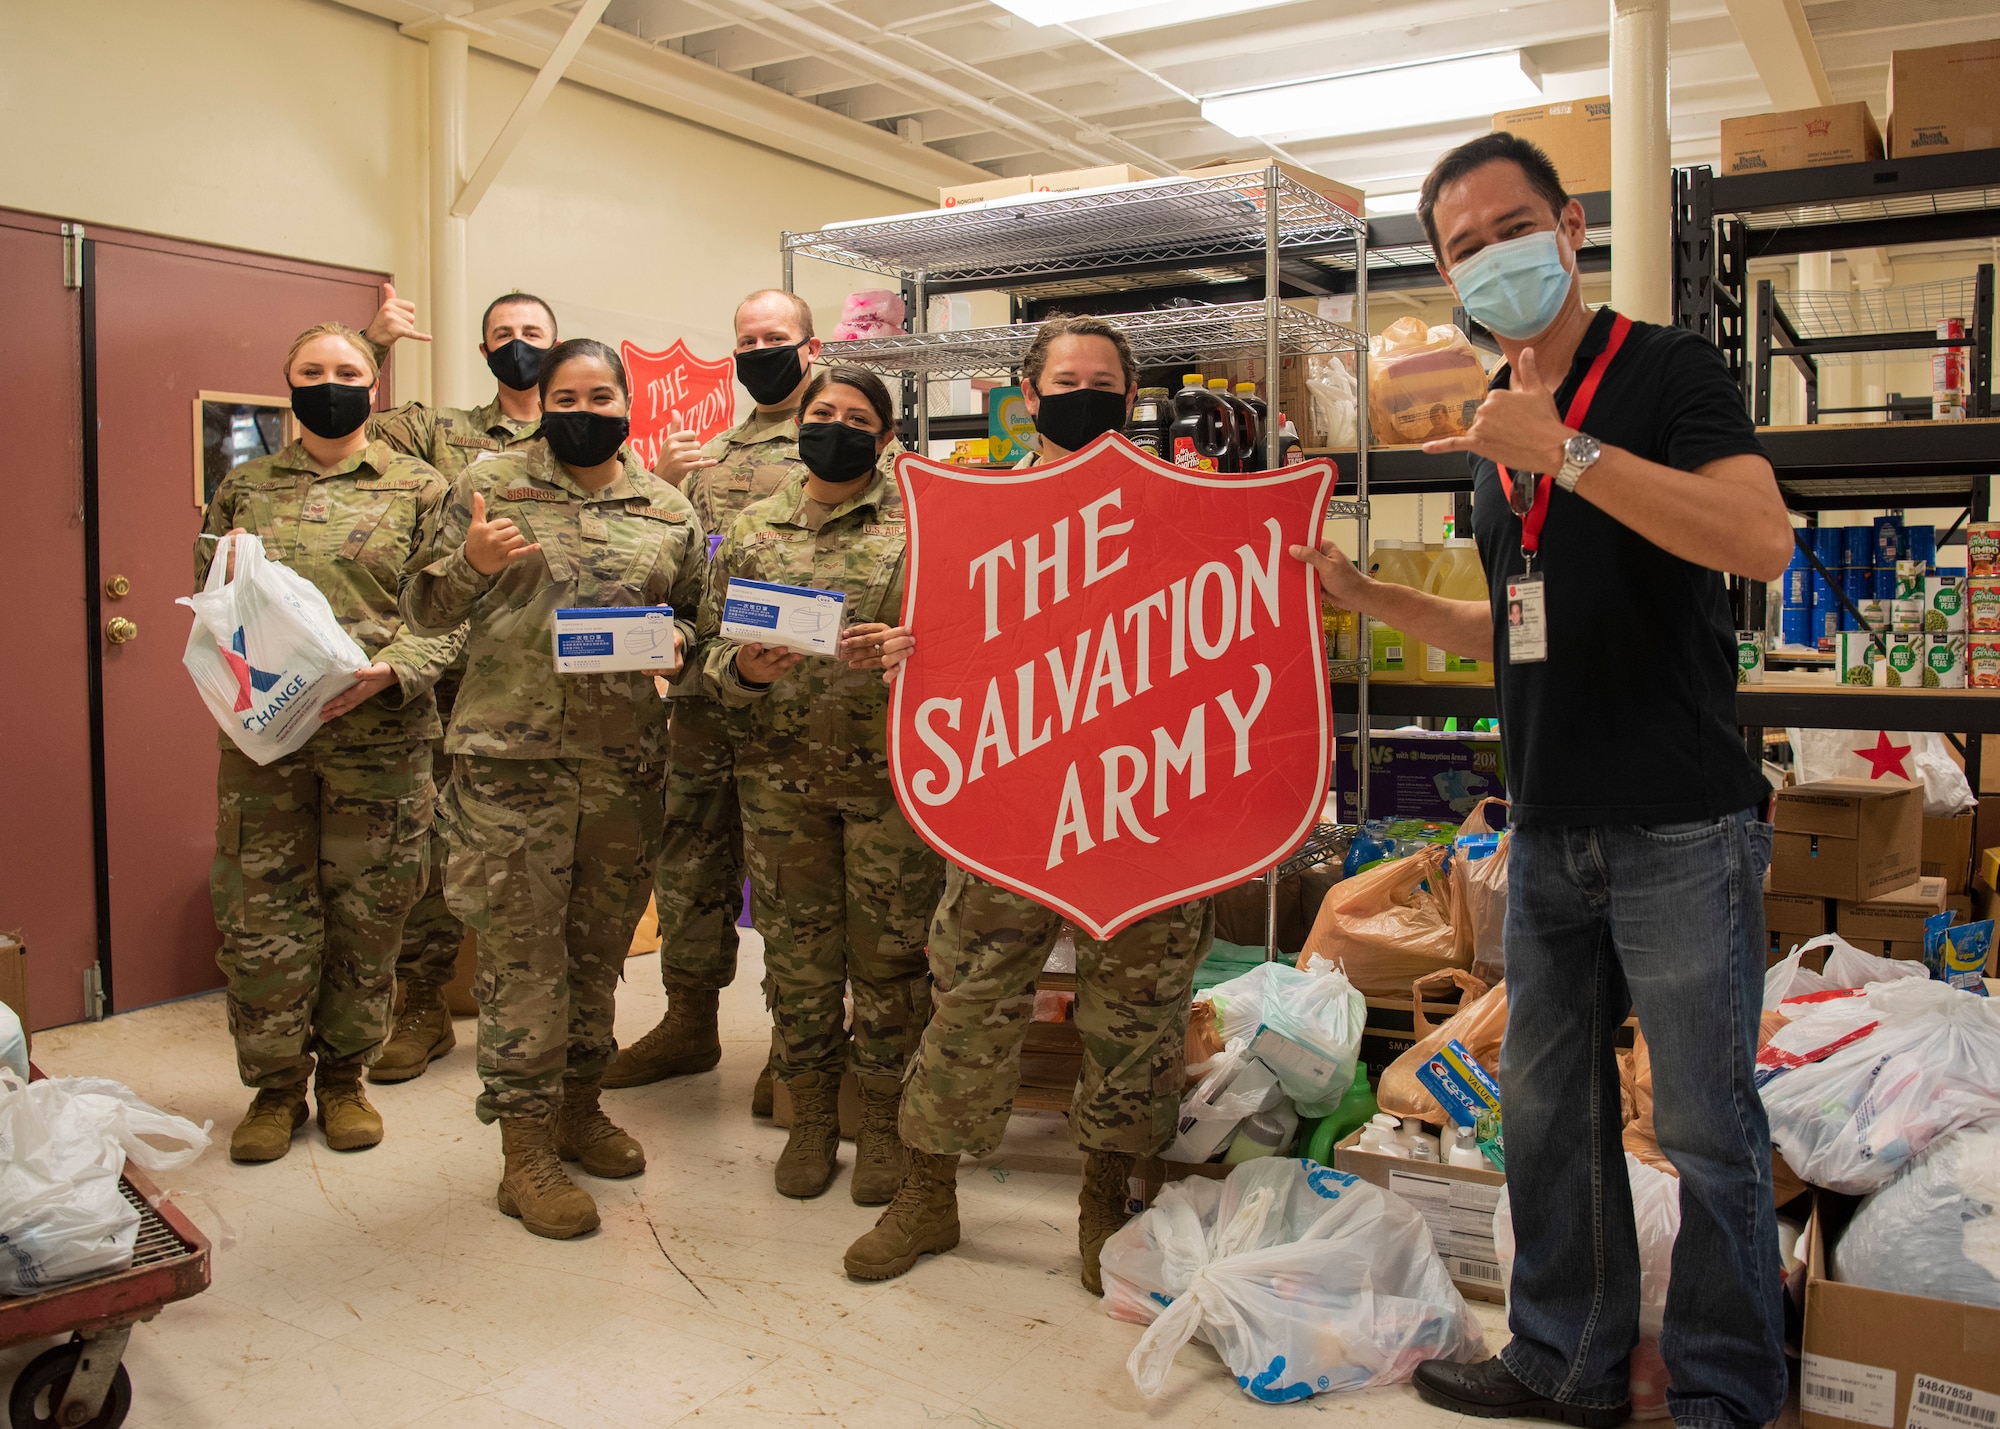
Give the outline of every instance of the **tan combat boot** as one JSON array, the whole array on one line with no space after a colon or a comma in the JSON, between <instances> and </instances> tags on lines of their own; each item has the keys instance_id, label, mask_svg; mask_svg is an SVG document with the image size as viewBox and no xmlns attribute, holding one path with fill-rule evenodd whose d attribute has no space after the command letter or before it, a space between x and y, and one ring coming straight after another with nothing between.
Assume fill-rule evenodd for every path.
<instances>
[{"instance_id":1,"label":"tan combat boot","mask_svg":"<svg viewBox=\"0 0 2000 1429\"><path fill-rule=\"evenodd\" d=\"M721 1055L718 1025L718 990L693 987L676 973L665 974L669 1007L661 1022L630 1047L622 1048L602 1079L603 1087L615 1089L648 1084L672 1076L704 1072L717 1066Z\"/></svg>"},{"instance_id":2,"label":"tan combat boot","mask_svg":"<svg viewBox=\"0 0 2000 1429\"><path fill-rule=\"evenodd\" d=\"M774 1115L775 1067L775 1053L761 1069L753 1087L751 1109L753 1117L768 1119Z\"/></svg>"},{"instance_id":3,"label":"tan combat boot","mask_svg":"<svg viewBox=\"0 0 2000 1429\"><path fill-rule=\"evenodd\" d=\"M861 1120L855 1136L855 1167L850 1185L853 1203L866 1206L883 1205L890 1201L902 1182L904 1167L904 1148L897 1129L902 1095L902 1080L899 1076L875 1074L859 1077Z\"/></svg>"},{"instance_id":4,"label":"tan combat boot","mask_svg":"<svg viewBox=\"0 0 2000 1429\"><path fill-rule=\"evenodd\" d=\"M532 1234L553 1239L574 1238L599 1228L599 1216L593 1199L564 1173L555 1149L551 1117L501 1117L504 1169L497 1195L498 1209L507 1216L518 1218Z\"/></svg>"},{"instance_id":5,"label":"tan combat boot","mask_svg":"<svg viewBox=\"0 0 2000 1429\"><path fill-rule=\"evenodd\" d=\"M845 1253L844 1268L850 1277L863 1280L887 1280L908 1271L921 1255L942 1253L959 1245L960 1229L955 1188L959 1154L930 1154L910 1149L906 1151L908 1165L898 1189L875 1228L854 1242Z\"/></svg>"},{"instance_id":6,"label":"tan combat boot","mask_svg":"<svg viewBox=\"0 0 2000 1429\"><path fill-rule=\"evenodd\" d=\"M607 1118L600 1108L600 1080L564 1079L563 1101L556 1115L554 1130L555 1147L560 1160L577 1162L592 1176L614 1179L637 1175L647 1167L642 1145Z\"/></svg>"},{"instance_id":7,"label":"tan combat boot","mask_svg":"<svg viewBox=\"0 0 2000 1429\"><path fill-rule=\"evenodd\" d=\"M331 1149L342 1151L365 1149L379 1144L385 1134L382 1119L366 1098L362 1089L363 1065L359 1057L336 1061L320 1057L315 1080L317 1120Z\"/></svg>"},{"instance_id":8,"label":"tan combat boot","mask_svg":"<svg viewBox=\"0 0 2000 1429\"><path fill-rule=\"evenodd\" d=\"M455 1031L439 985L422 980L398 982L398 1010L393 1032L368 1074L370 1082L391 1084L421 1076L431 1062L448 1054L456 1045Z\"/></svg>"},{"instance_id":9,"label":"tan combat boot","mask_svg":"<svg viewBox=\"0 0 2000 1429\"><path fill-rule=\"evenodd\" d=\"M1082 1257L1082 1285L1093 1294L1103 1295L1099 1256L1104 1242L1131 1219L1127 1204L1134 1157L1125 1153L1086 1151L1079 1202L1079 1246Z\"/></svg>"},{"instance_id":10,"label":"tan combat boot","mask_svg":"<svg viewBox=\"0 0 2000 1429\"><path fill-rule=\"evenodd\" d=\"M788 1139L775 1170L775 1186L779 1193L798 1200L816 1197L826 1190L835 1173L840 1135L838 1121L838 1073L820 1071L799 1074L786 1079L792 1100L792 1117Z\"/></svg>"},{"instance_id":11,"label":"tan combat boot","mask_svg":"<svg viewBox=\"0 0 2000 1429\"><path fill-rule=\"evenodd\" d=\"M307 1120L306 1089L304 1081L290 1086L258 1090L245 1116L231 1135L230 1158L238 1163L257 1163L273 1161L286 1155L294 1134Z\"/></svg>"}]
</instances>

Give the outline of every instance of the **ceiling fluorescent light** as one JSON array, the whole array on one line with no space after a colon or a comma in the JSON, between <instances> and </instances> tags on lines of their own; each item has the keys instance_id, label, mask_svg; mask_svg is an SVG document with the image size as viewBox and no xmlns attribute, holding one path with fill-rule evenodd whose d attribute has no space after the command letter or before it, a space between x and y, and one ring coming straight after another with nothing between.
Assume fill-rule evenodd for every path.
<instances>
[{"instance_id":1,"label":"ceiling fluorescent light","mask_svg":"<svg viewBox=\"0 0 2000 1429\"><path fill-rule=\"evenodd\" d=\"M1365 207L1369 215L1408 214L1416 211L1420 198L1420 191L1412 191L1366 196Z\"/></svg>"},{"instance_id":2,"label":"ceiling fluorescent light","mask_svg":"<svg viewBox=\"0 0 2000 1429\"><path fill-rule=\"evenodd\" d=\"M1150 0L994 0L1000 7L1038 27L1073 23L1123 11L1141 8L1148 4Z\"/></svg>"},{"instance_id":3,"label":"ceiling fluorescent light","mask_svg":"<svg viewBox=\"0 0 2000 1429\"><path fill-rule=\"evenodd\" d=\"M1202 99L1202 118L1236 136L1283 141L1371 133L1483 116L1541 98L1540 74L1518 49L1504 52L1352 74L1284 86L1238 92Z\"/></svg>"}]
</instances>

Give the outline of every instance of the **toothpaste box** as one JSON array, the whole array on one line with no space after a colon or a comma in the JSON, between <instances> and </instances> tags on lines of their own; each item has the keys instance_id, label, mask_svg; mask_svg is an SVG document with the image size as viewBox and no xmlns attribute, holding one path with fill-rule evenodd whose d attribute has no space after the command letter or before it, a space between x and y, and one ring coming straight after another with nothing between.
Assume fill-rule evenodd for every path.
<instances>
[{"instance_id":1,"label":"toothpaste box","mask_svg":"<svg viewBox=\"0 0 2000 1429\"><path fill-rule=\"evenodd\" d=\"M720 630L722 637L740 642L779 646L808 655L834 656L837 652L838 635L845 615L843 593L731 578L728 584Z\"/></svg>"},{"instance_id":2,"label":"toothpaste box","mask_svg":"<svg viewBox=\"0 0 2000 1429\"><path fill-rule=\"evenodd\" d=\"M1481 1116L1491 1116L1500 1106L1500 1088L1481 1063L1456 1039L1452 1039L1416 1069L1417 1078L1458 1125L1474 1127Z\"/></svg>"},{"instance_id":3,"label":"toothpaste box","mask_svg":"<svg viewBox=\"0 0 2000 1429\"><path fill-rule=\"evenodd\" d=\"M664 669L676 666L674 611L671 606L556 609L552 638L557 673L596 673Z\"/></svg>"}]
</instances>

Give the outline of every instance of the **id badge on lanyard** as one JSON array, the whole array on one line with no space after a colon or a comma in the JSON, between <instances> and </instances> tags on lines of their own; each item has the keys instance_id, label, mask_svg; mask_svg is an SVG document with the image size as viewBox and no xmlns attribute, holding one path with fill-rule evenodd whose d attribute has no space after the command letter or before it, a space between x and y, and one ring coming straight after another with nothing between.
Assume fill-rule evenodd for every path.
<instances>
[{"instance_id":1,"label":"id badge on lanyard","mask_svg":"<svg viewBox=\"0 0 2000 1429\"><path fill-rule=\"evenodd\" d=\"M1554 480L1534 473L1523 473L1518 482L1506 466L1495 464L1511 510L1521 519L1524 572L1507 583L1507 635L1510 664L1543 663L1548 657L1548 617L1543 576L1533 568ZM1565 416L1565 426L1580 430L1604 374L1630 330L1630 319L1616 314L1605 348L1597 355L1573 397Z\"/></svg>"}]
</instances>

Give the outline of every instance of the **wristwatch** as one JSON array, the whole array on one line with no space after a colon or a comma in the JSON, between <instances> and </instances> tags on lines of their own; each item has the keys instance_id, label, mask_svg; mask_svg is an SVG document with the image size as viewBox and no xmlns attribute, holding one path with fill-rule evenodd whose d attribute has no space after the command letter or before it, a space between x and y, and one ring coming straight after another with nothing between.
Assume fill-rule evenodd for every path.
<instances>
[{"instance_id":1,"label":"wristwatch","mask_svg":"<svg viewBox=\"0 0 2000 1429\"><path fill-rule=\"evenodd\" d=\"M1598 460L1601 454L1601 445L1596 438L1582 433L1568 439L1565 445L1563 462L1553 477L1555 484L1566 492L1573 492L1582 475Z\"/></svg>"}]
</instances>

